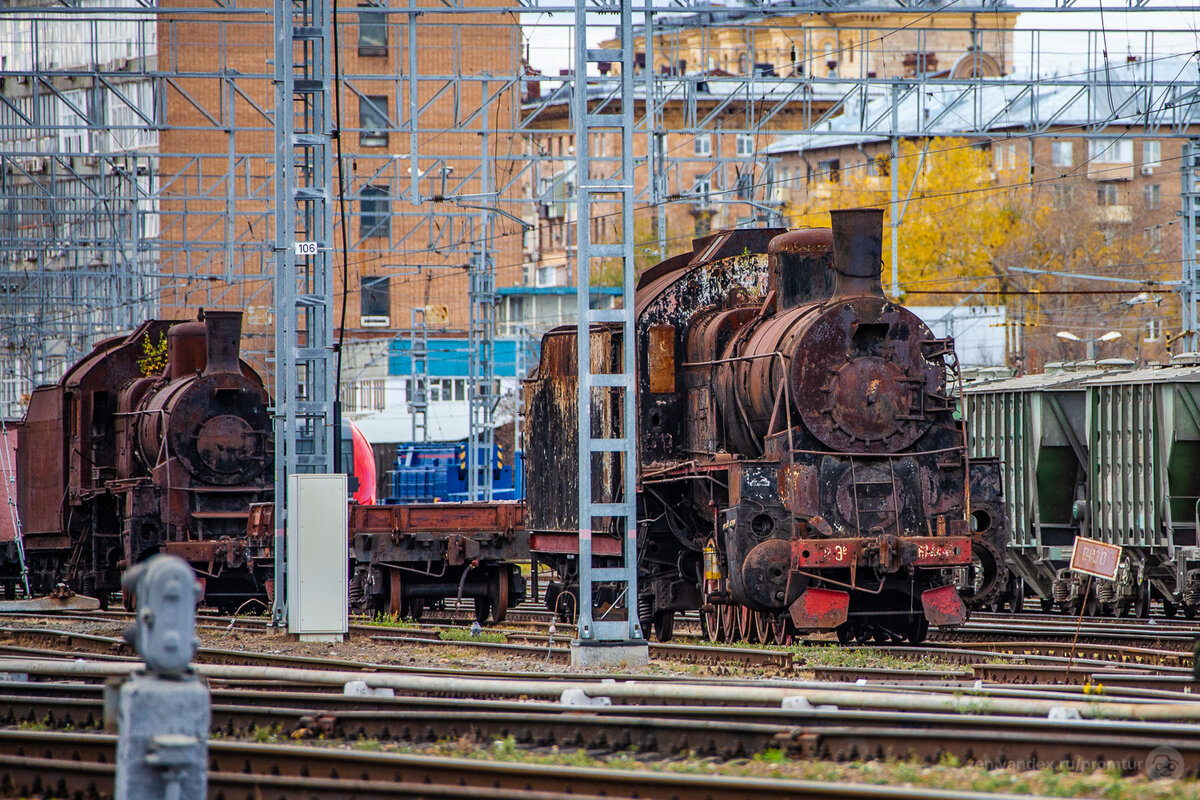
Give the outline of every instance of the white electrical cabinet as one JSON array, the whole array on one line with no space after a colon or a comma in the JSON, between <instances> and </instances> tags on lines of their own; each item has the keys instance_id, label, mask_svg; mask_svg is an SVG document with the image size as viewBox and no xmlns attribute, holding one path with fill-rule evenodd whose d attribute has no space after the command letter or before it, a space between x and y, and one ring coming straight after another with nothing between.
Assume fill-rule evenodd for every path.
<instances>
[{"instance_id":1,"label":"white electrical cabinet","mask_svg":"<svg viewBox=\"0 0 1200 800\"><path fill-rule=\"evenodd\" d=\"M348 540L347 501L347 479L345 474L297 474L288 476L287 493L287 596L289 633L298 634L303 641L341 641L348 630L347 601Z\"/></svg>"}]
</instances>

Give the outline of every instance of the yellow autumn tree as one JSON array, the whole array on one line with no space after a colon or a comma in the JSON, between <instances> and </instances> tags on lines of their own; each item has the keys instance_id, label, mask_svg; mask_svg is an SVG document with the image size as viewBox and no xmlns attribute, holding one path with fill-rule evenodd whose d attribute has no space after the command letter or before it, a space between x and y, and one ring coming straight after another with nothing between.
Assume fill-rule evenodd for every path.
<instances>
[{"instance_id":1,"label":"yellow autumn tree","mask_svg":"<svg viewBox=\"0 0 1200 800\"><path fill-rule=\"evenodd\" d=\"M986 288L989 302L1008 305L1010 323L1023 326L1028 366L1073 355L1053 334L1066 326L1086 333L1129 327L1125 341L1108 349L1111 354L1141 355L1134 332L1140 321L1125 322L1129 306L1120 298L1107 299L1090 293L1098 285L1073 275L1118 275L1150 280L1169 278L1138 232L1137 209L1100 207L1095 201L1095 185L1083 175L1061 176L1029 163L1027 142L976 143L961 137L902 142L897 160L898 206L902 211L898 245L901 289L907 302L953 304L956 297L931 298L946 291L965 297ZM890 160L886 156L840 169L837 176L815 176L802 200L787 208L792 225L828 226L828 209L873 206L891 210ZM890 213L885 215L883 258L885 287L892 268ZM1118 211L1131 215L1130 219L1116 217Z\"/></svg>"},{"instance_id":2,"label":"yellow autumn tree","mask_svg":"<svg viewBox=\"0 0 1200 800\"><path fill-rule=\"evenodd\" d=\"M997 179L1016 178L1022 173L1019 164L999 177L993 170L991 153L964 139L934 138L925 143L902 142L898 162L899 206L903 214L898 241L901 287L928 285L950 277L965 278L995 275L997 269L996 256L1025 225L1031 224L1038 212L1020 183L998 191ZM827 209L875 206L888 209L891 201L890 160L885 157L840 170L835 182L821 175L803 202L789 209L792 225L828 226ZM892 255L890 213L885 216L884 276L890 275Z\"/></svg>"}]
</instances>

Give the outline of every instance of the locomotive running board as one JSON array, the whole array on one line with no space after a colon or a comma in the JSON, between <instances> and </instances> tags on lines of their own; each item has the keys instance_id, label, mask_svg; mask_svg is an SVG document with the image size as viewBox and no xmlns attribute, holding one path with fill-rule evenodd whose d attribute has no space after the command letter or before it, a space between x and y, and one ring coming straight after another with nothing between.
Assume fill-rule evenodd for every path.
<instances>
[{"instance_id":1,"label":"locomotive running board","mask_svg":"<svg viewBox=\"0 0 1200 800\"><path fill-rule=\"evenodd\" d=\"M921 601L926 619L932 625L938 627L961 625L966 622L968 614L966 607L962 601L956 588L952 584L924 591L921 596Z\"/></svg>"},{"instance_id":2,"label":"locomotive running board","mask_svg":"<svg viewBox=\"0 0 1200 800\"><path fill-rule=\"evenodd\" d=\"M789 609L792 620L798 630L827 630L834 629L846 622L848 618L850 597L848 592L817 588L807 588Z\"/></svg>"},{"instance_id":3,"label":"locomotive running board","mask_svg":"<svg viewBox=\"0 0 1200 800\"><path fill-rule=\"evenodd\" d=\"M73 595L66 597L47 596L29 599L0 601L0 613L12 612L82 611L98 610L100 606L98 599L80 595Z\"/></svg>"}]
</instances>

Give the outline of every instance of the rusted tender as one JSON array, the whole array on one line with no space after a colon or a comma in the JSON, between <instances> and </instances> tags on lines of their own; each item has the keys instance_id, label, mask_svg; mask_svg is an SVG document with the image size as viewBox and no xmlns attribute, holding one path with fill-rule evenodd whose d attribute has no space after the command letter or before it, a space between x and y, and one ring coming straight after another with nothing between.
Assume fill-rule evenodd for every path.
<instances>
[{"instance_id":1,"label":"rusted tender","mask_svg":"<svg viewBox=\"0 0 1200 800\"><path fill-rule=\"evenodd\" d=\"M48 592L58 583L105 600L120 587L121 570L160 551L188 559L205 583L207 603L234 608L252 597L269 598L273 536L246 536L250 504L270 499L273 489L273 444L267 394L260 376L240 358L241 312L211 311L195 322L148 321L129 334L104 340L55 384L35 389L18 438L17 463L18 498L34 594ZM166 367L151 366L146 346L166 339Z\"/></svg>"},{"instance_id":2,"label":"rusted tender","mask_svg":"<svg viewBox=\"0 0 1200 800\"><path fill-rule=\"evenodd\" d=\"M698 608L713 639L784 640L796 630L836 629L842 638L922 638L930 624L955 625L967 617L962 598L976 599L993 591L1004 562L996 465L967 461L962 424L955 418L951 387L957 372L952 341L938 338L911 311L885 297L880 286L881 210L832 211L833 228L787 232L777 229L723 231L695 242L694 250L647 270L637 290L640 565L639 614L666 637L675 611ZM527 387L526 459L531 503L527 518L534 557L554 566L561 578L548 597L554 608L573 608L577 519L575 471L561 468L577 457L574 328L563 328L546 336L541 365ZM598 359L621 357L618 330L595 327L592 351ZM616 539L593 533L593 553L617 552ZM598 430L618 412L617 406L596 411ZM602 473L592 493L612 494ZM972 510L990 510L976 515L983 529L971 530Z\"/></svg>"}]
</instances>

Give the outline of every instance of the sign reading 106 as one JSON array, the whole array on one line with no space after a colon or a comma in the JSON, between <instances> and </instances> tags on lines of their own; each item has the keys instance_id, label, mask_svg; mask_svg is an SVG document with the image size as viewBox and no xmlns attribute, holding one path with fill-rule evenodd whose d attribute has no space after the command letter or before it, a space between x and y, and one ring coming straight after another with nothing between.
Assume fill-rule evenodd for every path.
<instances>
[{"instance_id":1,"label":"sign reading 106","mask_svg":"<svg viewBox=\"0 0 1200 800\"><path fill-rule=\"evenodd\" d=\"M295 241L294 246L295 256L300 257L315 256L318 251L318 243L311 241Z\"/></svg>"}]
</instances>

